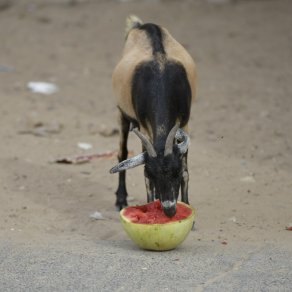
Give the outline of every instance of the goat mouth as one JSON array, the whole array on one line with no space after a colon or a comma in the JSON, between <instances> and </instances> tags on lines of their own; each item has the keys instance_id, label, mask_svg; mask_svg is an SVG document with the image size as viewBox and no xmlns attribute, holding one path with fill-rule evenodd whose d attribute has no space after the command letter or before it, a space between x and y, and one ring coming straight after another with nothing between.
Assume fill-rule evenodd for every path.
<instances>
[{"instance_id":1,"label":"goat mouth","mask_svg":"<svg viewBox=\"0 0 292 292\"><path fill-rule=\"evenodd\" d=\"M176 213L176 201L172 201L169 200L161 202L163 210L166 216L170 218L173 217Z\"/></svg>"}]
</instances>

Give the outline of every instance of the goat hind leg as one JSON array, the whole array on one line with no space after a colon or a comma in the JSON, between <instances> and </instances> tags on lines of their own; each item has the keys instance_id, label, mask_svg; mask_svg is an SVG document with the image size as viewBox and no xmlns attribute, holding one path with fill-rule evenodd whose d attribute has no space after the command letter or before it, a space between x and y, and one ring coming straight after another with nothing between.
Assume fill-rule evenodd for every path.
<instances>
[{"instance_id":1,"label":"goat hind leg","mask_svg":"<svg viewBox=\"0 0 292 292\"><path fill-rule=\"evenodd\" d=\"M121 113L120 130L120 147L118 157L119 162L123 161L123 160L127 159L128 154L127 143L130 125L130 123ZM127 206L127 195L128 197L126 186L126 171L122 171L120 172L119 173L119 183L118 188L116 192L117 199L116 200L116 206L118 210L120 210Z\"/></svg>"}]
</instances>

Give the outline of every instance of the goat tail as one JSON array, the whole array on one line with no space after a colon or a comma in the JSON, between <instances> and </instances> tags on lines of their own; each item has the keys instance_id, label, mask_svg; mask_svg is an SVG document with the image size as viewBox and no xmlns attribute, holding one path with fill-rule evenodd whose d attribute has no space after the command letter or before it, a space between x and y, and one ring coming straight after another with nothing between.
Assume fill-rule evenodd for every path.
<instances>
[{"instance_id":1,"label":"goat tail","mask_svg":"<svg viewBox=\"0 0 292 292\"><path fill-rule=\"evenodd\" d=\"M127 36L131 29L140 27L143 23L141 19L134 15L131 15L127 17L126 22L126 29L125 27L126 36Z\"/></svg>"}]
</instances>

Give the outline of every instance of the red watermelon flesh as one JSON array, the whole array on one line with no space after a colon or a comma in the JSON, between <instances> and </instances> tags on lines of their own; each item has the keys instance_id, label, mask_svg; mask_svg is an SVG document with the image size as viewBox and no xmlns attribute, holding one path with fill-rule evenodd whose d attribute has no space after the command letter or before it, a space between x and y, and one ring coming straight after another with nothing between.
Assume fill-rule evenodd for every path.
<instances>
[{"instance_id":1,"label":"red watermelon flesh","mask_svg":"<svg viewBox=\"0 0 292 292\"><path fill-rule=\"evenodd\" d=\"M176 207L176 214L170 218L165 215L162 208L159 200L155 201L145 205L139 206L134 206L126 208L123 214L126 217L133 223L146 224L163 224L182 220L186 218L192 214L192 210L183 205L178 203Z\"/></svg>"}]
</instances>

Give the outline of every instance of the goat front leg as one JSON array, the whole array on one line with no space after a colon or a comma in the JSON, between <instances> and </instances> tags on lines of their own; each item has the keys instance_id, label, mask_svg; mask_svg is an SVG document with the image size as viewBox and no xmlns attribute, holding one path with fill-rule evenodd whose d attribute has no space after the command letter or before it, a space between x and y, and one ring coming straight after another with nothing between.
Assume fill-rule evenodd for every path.
<instances>
[{"instance_id":1,"label":"goat front leg","mask_svg":"<svg viewBox=\"0 0 292 292\"><path fill-rule=\"evenodd\" d=\"M144 171L145 183L147 195L147 201L148 203L154 201L155 197L155 191L153 183L152 183L147 174L145 170Z\"/></svg>"},{"instance_id":2,"label":"goat front leg","mask_svg":"<svg viewBox=\"0 0 292 292\"><path fill-rule=\"evenodd\" d=\"M154 201L155 197L155 191L153 183L149 178L147 173L145 169L144 168L144 173L145 183L147 195L147 201L148 203ZM144 146L142 144L142 152L145 152L146 150Z\"/></svg>"},{"instance_id":3,"label":"goat front leg","mask_svg":"<svg viewBox=\"0 0 292 292\"><path fill-rule=\"evenodd\" d=\"M126 119L122 113L121 112L120 131L120 147L118 155L118 159L120 163L122 161L126 159L127 159L128 154L127 143L130 125L130 122ZM117 199L116 200L116 206L118 210L120 210L127 206L127 195L128 197L126 186L126 171L122 171L120 172L119 173L119 183L118 188L116 192Z\"/></svg>"},{"instance_id":4,"label":"goat front leg","mask_svg":"<svg viewBox=\"0 0 292 292\"><path fill-rule=\"evenodd\" d=\"M182 162L182 167L183 173L182 171L181 189L181 198L183 203L189 204L188 195L188 188L189 176L187 162L187 158L188 152L187 152L183 155Z\"/></svg>"}]
</instances>

